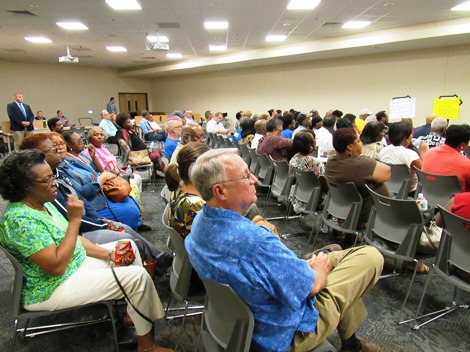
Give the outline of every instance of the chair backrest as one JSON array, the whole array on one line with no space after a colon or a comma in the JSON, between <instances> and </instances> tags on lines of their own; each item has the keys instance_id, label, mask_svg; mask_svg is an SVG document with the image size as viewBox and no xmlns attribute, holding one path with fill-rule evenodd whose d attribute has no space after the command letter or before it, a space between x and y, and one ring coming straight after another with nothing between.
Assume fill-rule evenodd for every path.
<instances>
[{"instance_id":1,"label":"chair backrest","mask_svg":"<svg viewBox=\"0 0 470 352\"><path fill-rule=\"evenodd\" d=\"M362 197L353 182L341 183L336 183L325 178L328 186L328 193L325 202L324 210L322 216L325 222L329 215L330 215L339 219L345 219L341 227L346 230L356 230L361 212L363 201Z\"/></svg>"},{"instance_id":2,"label":"chair backrest","mask_svg":"<svg viewBox=\"0 0 470 352\"><path fill-rule=\"evenodd\" d=\"M23 271L19 263L15 257L7 251L4 247L0 246L0 250L5 254L10 261L14 269L15 275L14 273L14 278L12 290L12 316L14 319L20 315L23 309L21 303L21 296L23 280Z\"/></svg>"},{"instance_id":3,"label":"chair backrest","mask_svg":"<svg viewBox=\"0 0 470 352\"><path fill-rule=\"evenodd\" d=\"M296 184L293 196L292 198L305 203L304 212L315 212L317 208L320 199L321 191L321 186L319 180L313 171L301 171L296 169L294 172L296 180Z\"/></svg>"},{"instance_id":4,"label":"chair backrest","mask_svg":"<svg viewBox=\"0 0 470 352\"><path fill-rule=\"evenodd\" d=\"M289 166L287 161L277 161L273 159L270 155L269 157L273 165L274 173L273 179L271 187L271 193L281 201L287 199L290 195L292 186L295 179L294 175L289 174Z\"/></svg>"},{"instance_id":5,"label":"chair backrest","mask_svg":"<svg viewBox=\"0 0 470 352\"><path fill-rule=\"evenodd\" d=\"M165 184L161 191L160 195L166 205L167 204L169 203L171 193L167 185Z\"/></svg>"},{"instance_id":6,"label":"chair backrest","mask_svg":"<svg viewBox=\"0 0 470 352\"><path fill-rule=\"evenodd\" d=\"M207 280L203 281L207 294L204 309L202 332L206 352L226 351L235 352L249 352L251 343L254 326L254 318L250 309L239 297L230 286Z\"/></svg>"},{"instance_id":7,"label":"chair backrest","mask_svg":"<svg viewBox=\"0 0 470 352\"><path fill-rule=\"evenodd\" d=\"M224 148L226 147L225 143L225 139L222 135L218 134L216 134L217 141L216 148Z\"/></svg>"},{"instance_id":8,"label":"chair backrest","mask_svg":"<svg viewBox=\"0 0 470 352\"><path fill-rule=\"evenodd\" d=\"M270 160L270 159L267 154L259 154L255 151L258 158L259 166L257 177L260 182L263 186L269 186L272 182L273 174L274 170L273 165Z\"/></svg>"},{"instance_id":9,"label":"chair backrest","mask_svg":"<svg viewBox=\"0 0 470 352\"><path fill-rule=\"evenodd\" d=\"M170 206L168 202L165 207L164 211L162 215L162 222L164 226L167 231L168 236L167 239L167 246L174 254L175 250L175 247L172 242L171 240L170 231L171 226L170 223Z\"/></svg>"},{"instance_id":10,"label":"chair backrest","mask_svg":"<svg viewBox=\"0 0 470 352\"><path fill-rule=\"evenodd\" d=\"M240 153L242 158L248 166L250 166L251 160L251 158L248 146L247 144L240 144L239 142Z\"/></svg>"},{"instance_id":11,"label":"chair backrest","mask_svg":"<svg viewBox=\"0 0 470 352\"><path fill-rule=\"evenodd\" d=\"M252 148L249 148L250 160L250 164L249 168L251 173L254 175L258 175L259 169L260 168L258 154L257 156L256 149Z\"/></svg>"},{"instance_id":12,"label":"chair backrest","mask_svg":"<svg viewBox=\"0 0 470 352\"><path fill-rule=\"evenodd\" d=\"M84 117L86 118L78 118L79 124L81 126L93 126L98 124L96 123L95 123L93 119L89 117Z\"/></svg>"},{"instance_id":13,"label":"chair backrest","mask_svg":"<svg viewBox=\"0 0 470 352\"><path fill-rule=\"evenodd\" d=\"M213 149L215 148L216 142L216 138L214 133L208 132L207 135L207 139L206 143Z\"/></svg>"},{"instance_id":14,"label":"chair backrest","mask_svg":"<svg viewBox=\"0 0 470 352\"><path fill-rule=\"evenodd\" d=\"M381 241L385 240L391 244L395 244L397 248L394 254L402 256L404 261L415 257L419 239L423 230L424 222L423 216L418 206L414 200L407 200L395 199L383 196L375 192L367 186L373 202L365 236L366 241L371 244L376 243L378 236Z\"/></svg>"},{"instance_id":15,"label":"chair backrest","mask_svg":"<svg viewBox=\"0 0 470 352\"><path fill-rule=\"evenodd\" d=\"M391 170L391 175L390 179L386 183L387 187L391 193L395 193L397 199L406 199L409 192L411 181L411 176L409 168L406 164L390 164Z\"/></svg>"},{"instance_id":16,"label":"chair backrest","mask_svg":"<svg viewBox=\"0 0 470 352\"><path fill-rule=\"evenodd\" d=\"M420 193L423 193L429 204L435 206L440 205L445 206L451 197L455 194L462 192L461 185L457 176L453 175L438 175L427 173L419 169L415 168L421 189Z\"/></svg>"},{"instance_id":17,"label":"chair backrest","mask_svg":"<svg viewBox=\"0 0 470 352\"><path fill-rule=\"evenodd\" d=\"M466 219L454 214L439 206L440 213L443 221L443 232L436 256L436 267L442 272L448 275L452 274L451 266L454 266L470 274L470 220Z\"/></svg>"},{"instance_id":18,"label":"chair backrest","mask_svg":"<svg viewBox=\"0 0 470 352\"><path fill-rule=\"evenodd\" d=\"M170 277L170 289L177 300L181 302L187 298L189 294L190 281L193 268L190 262L188 254L185 247L183 238L171 227L165 225L165 228L169 235L171 240L171 244L175 255L173 259L171 276Z\"/></svg>"},{"instance_id":19,"label":"chair backrest","mask_svg":"<svg viewBox=\"0 0 470 352\"><path fill-rule=\"evenodd\" d=\"M103 143L103 146L113 155L117 157L119 154L119 146L117 144Z\"/></svg>"}]
</instances>

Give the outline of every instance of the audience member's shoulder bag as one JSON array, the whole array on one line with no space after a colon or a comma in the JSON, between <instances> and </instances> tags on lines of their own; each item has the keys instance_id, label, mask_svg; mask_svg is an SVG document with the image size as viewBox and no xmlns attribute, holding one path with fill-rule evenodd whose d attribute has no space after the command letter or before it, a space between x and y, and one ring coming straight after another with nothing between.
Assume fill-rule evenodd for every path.
<instances>
[{"instance_id":1,"label":"audience member's shoulder bag","mask_svg":"<svg viewBox=\"0 0 470 352\"><path fill-rule=\"evenodd\" d=\"M125 198L129 196L131 189L130 185L127 181L120 177L116 177L108 180L103 183L102 188L103 192L107 198L113 202L118 203L122 202Z\"/></svg>"},{"instance_id":2,"label":"audience member's shoulder bag","mask_svg":"<svg viewBox=\"0 0 470 352\"><path fill-rule=\"evenodd\" d=\"M436 225L434 221L432 221L429 226L424 226L423 231L420 237L419 243L418 244L419 252L432 254L436 252L440 242L442 232L442 228Z\"/></svg>"},{"instance_id":3,"label":"audience member's shoulder bag","mask_svg":"<svg viewBox=\"0 0 470 352\"><path fill-rule=\"evenodd\" d=\"M128 156L128 160L127 163L132 166L147 164L151 163L151 158L150 160L148 149L143 149L145 150L135 151L130 151Z\"/></svg>"}]
</instances>

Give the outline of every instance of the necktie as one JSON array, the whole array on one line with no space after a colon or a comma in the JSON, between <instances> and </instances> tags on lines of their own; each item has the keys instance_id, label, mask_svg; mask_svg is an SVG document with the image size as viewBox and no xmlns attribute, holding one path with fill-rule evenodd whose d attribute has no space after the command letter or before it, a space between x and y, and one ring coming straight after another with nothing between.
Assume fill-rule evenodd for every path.
<instances>
[{"instance_id":1,"label":"necktie","mask_svg":"<svg viewBox=\"0 0 470 352\"><path fill-rule=\"evenodd\" d=\"M27 117L25 109L22 103L19 103L20 109L22 112L25 118Z\"/></svg>"}]
</instances>

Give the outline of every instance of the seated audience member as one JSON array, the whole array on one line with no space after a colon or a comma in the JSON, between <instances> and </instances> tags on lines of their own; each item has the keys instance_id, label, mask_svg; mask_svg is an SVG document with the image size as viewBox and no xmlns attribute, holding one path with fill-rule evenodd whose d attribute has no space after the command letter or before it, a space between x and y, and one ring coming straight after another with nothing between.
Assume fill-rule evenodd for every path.
<instances>
[{"instance_id":1,"label":"seated audience member","mask_svg":"<svg viewBox=\"0 0 470 352\"><path fill-rule=\"evenodd\" d=\"M424 142L428 145L429 148L437 147L443 145L445 142L446 129L448 124L446 119L440 117L436 117L431 123L431 132L424 138Z\"/></svg>"},{"instance_id":2,"label":"seated audience member","mask_svg":"<svg viewBox=\"0 0 470 352\"><path fill-rule=\"evenodd\" d=\"M238 111L235 116L236 117L235 126L234 126L236 131L237 131L242 128L240 126L240 122L242 115L242 111Z\"/></svg>"},{"instance_id":3,"label":"seated audience member","mask_svg":"<svg viewBox=\"0 0 470 352\"><path fill-rule=\"evenodd\" d=\"M424 137L425 137L431 133L431 124L433 120L438 116L434 114L430 114L432 115L427 116L425 121L425 125L420 126L416 127L416 128L413 134L413 138Z\"/></svg>"},{"instance_id":4,"label":"seated audience member","mask_svg":"<svg viewBox=\"0 0 470 352\"><path fill-rule=\"evenodd\" d=\"M426 154L423 160L423 165L422 170L428 173L440 175L457 175L461 184L462 192L470 191L470 160L461 154L462 151L468 147L470 138L470 126L466 124L461 125L452 125L447 128L445 144L441 146L430 149Z\"/></svg>"},{"instance_id":5,"label":"seated audience member","mask_svg":"<svg viewBox=\"0 0 470 352\"><path fill-rule=\"evenodd\" d=\"M222 122L222 113L220 112L216 112L212 117L212 119L207 123L206 128L207 133L221 134L222 135L226 136L229 134L229 130L225 128Z\"/></svg>"},{"instance_id":6,"label":"seated audience member","mask_svg":"<svg viewBox=\"0 0 470 352\"><path fill-rule=\"evenodd\" d=\"M93 151L95 156L96 161L100 164L104 171L109 171L117 175L122 174L126 174L126 170L123 169L118 163L116 158L103 144L105 141L106 136L104 130L100 127L95 126L89 129L87 133L90 143L93 147ZM134 173L129 177L129 182L136 185L142 193L142 178L138 173ZM83 152L83 154L92 160L90 153L90 149L86 148Z\"/></svg>"},{"instance_id":7,"label":"seated audience member","mask_svg":"<svg viewBox=\"0 0 470 352\"><path fill-rule=\"evenodd\" d=\"M367 123L360 137L363 147L362 155L366 156L373 159L377 159L379 153L384 147L382 141L385 134L385 125L381 122L377 121L374 121Z\"/></svg>"},{"instance_id":8,"label":"seated audience member","mask_svg":"<svg viewBox=\"0 0 470 352\"><path fill-rule=\"evenodd\" d=\"M330 156L327 162L325 170L325 177L334 182L340 183L353 182L364 200L359 221L358 228L365 228L372 204L372 200L365 185L369 186L373 190L378 193L385 196L390 197L390 193L384 183L391 177L390 167L387 165L362 155L362 144L356 131L351 128L343 128L335 131L333 137L333 145L337 155Z\"/></svg>"},{"instance_id":9,"label":"seated audience member","mask_svg":"<svg viewBox=\"0 0 470 352\"><path fill-rule=\"evenodd\" d=\"M359 324L365 320L367 312L361 298L378 281L383 265L383 256L371 246L358 247L344 251L324 252L312 256L308 261L300 259L266 228L257 226L243 217L244 212L257 200L255 187L257 180L249 171L247 166L234 150L226 149L216 149L208 152L199 157L191 170L190 178L206 204L195 219L185 243L191 262L201 278L229 285L250 308L253 313L255 322L251 349L258 351L307 351L317 346L337 329L342 341L342 351L378 351L379 347L358 339L355 335Z\"/></svg>"},{"instance_id":10,"label":"seated audience member","mask_svg":"<svg viewBox=\"0 0 470 352\"><path fill-rule=\"evenodd\" d=\"M62 124L66 127L70 127L71 125L69 120L63 114L62 110L57 110L57 118L59 118L62 122Z\"/></svg>"},{"instance_id":11,"label":"seated audience member","mask_svg":"<svg viewBox=\"0 0 470 352\"><path fill-rule=\"evenodd\" d=\"M169 160L171 160L172 155L178 144L179 144L183 126L182 120L176 116L170 116L166 121L166 127L167 137L165 141L164 152L164 156Z\"/></svg>"},{"instance_id":12,"label":"seated audience member","mask_svg":"<svg viewBox=\"0 0 470 352\"><path fill-rule=\"evenodd\" d=\"M353 126L350 120L345 118L340 118L342 119L337 120L335 125L336 129L345 128L352 128Z\"/></svg>"},{"instance_id":13,"label":"seated audience member","mask_svg":"<svg viewBox=\"0 0 470 352\"><path fill-rule=\"evenodd\" d=\"M358 132L361 133L365 126L365 121L367 117L374 114L375 113L371 112L368 108L364 108L359 111L357 120L356 118L355 121L355 125Z\"/></svg>"},{"instance_id":14,"label":"seated audience member","mask_svg":"<svg viewBox=\"0 0 470 352\"><path fill-rule=\"evenodd\" d=\"M323 124L323 120L320 116L316 116L312 118L311 129L315 132L321 128Z\"/></svg>"},{"instance_id":15,"label":"seated audience member","mask_svg":"<svg viewBox=\"0 0 470 352\"><path fill-rule=\"evenodd\" d=\"M171 164L176 162L176 159L179 152L185 145L191 142L196 142L205 143L205 135L201 125L189 123L182 128L181 139L174 151L171 158L170 163Z\"/></svg>"},{"instance_id":16,"label":"seated audience member","mask_svg":"<svg viewBox=\"0 0 470 352\"><path fill-rule=\"evenodd\" d=\"M106 137L106 142L112 144L117 144L116 135L118 128L111 119L111 117L110 113L106 110L102 110L101 112L101 116L102 120L100 121L99 126L100 127L104 130Z\"/></svg>"},{"instance_id":17,"label":"seated audience member","mask_svg":"<svg viewBox=\"0 0 470 352\"><path fill-rule=\"evenodd\" d=\"M28 311L57 310L112 299L123 299L123 294L117 285L111 269L111 262L115 260L114 243L99 246L78 235L83 208L83 203L73 195L69 195L67 201L68 223L51 203L56 195L57 183L50 167L45 161L45 154L37 150L25 150L9 155L0 167L1 180L0 193L4 199L9 201L7 208L0 222L0 244L17 259L23 270L25 278L22 290L22 306ZM145 320L128 304L128 313L134 324L138 337L138 350L158 352L171 351L155 345L152 320L164 318L164 311L153 281L144 268L139 253L135 250L136 260L126 258L120 268L114 271L133 305L151 321Z\"/></svg>"},{"instance_id":18,"label":"seated audience member","mask_svg":"<svg viewBox=\"0 0 470 352\"><path fill-rule=\"evenodd\" d=\"M164 130L162 130L158 123L154 121L153 115L150 114L147 110L143 110L141 114L142 118L139 125L142 131L143 136L145 141L165 141L166 137Z\"/></svg>"},{"instance_id":19,"label":"seated audience member","mask_svg":"<svg viewBox=\"0 0 470 352\"><path fill-rule=\"evenodd\" d=\"M333 138L333 134L336 121L336 117L333 115L329 115L324 117L322 127L315 131L316 141L317 146L329 149L333 149L333 144L332 142Z\"/></svg>"},{"instance_id":20,"label":"seated audience member","mask_svg":"<svg viewBox=\"0 0 470 352\"><path fill-rule=\"evenodd\" d=\"M247 144L251 145L251 141L252 141L256 132L254 126L256 121L255 120L248 117L242 117L240 124L241 128L242 128L241 137L242 137L239 143L240 144Z\"/></svg>"},{"instance_id":21,"label":"seated audience member","mask_svg":"<svg viewBox=\"0 0 470 352\"><path fill-rule=\"evenodd\" d=\"M37 111L37 117L36 115L35 120L46 120L46 117L44 117L42 111Z\"/></svg>"},{"instance_id":22,"label":"seated audience member","mask_svg":"<svg viewBox=\"0 0 470 352\"><path fill-rule=\"evenodd\" d=\"M343 119L347 119L351 121L352 127L359 135L360 133L360 132L357 127L355 122L356 120L356 116L354 114L348 113L343 116Z\"/></svg>"},{"instance_id":23,"label":"seated audience member","mask_svg":"<svg viewBox=\"0 0 470 352\"><path fill-rule=\"evenodd\" d=\"M83 140L81 136L75 132L71 131L63 133L64 138L67 143L67 155L66 160L74 167L80 169L84 168L84 163L90 171L101 172L105 171L95 154L95 149L93 145L85 145L85 140ZM83 153L86 148L89 151L88 156Z\"/></svg>"},{"instance_id":24,"label":"seated audience member","mask_svg":"<svg viewBox=\"0 0 470 352\"><path fill-rule=\"evenodd\" d=\"M409 194L412 198L419 182L415 171L413 167L420 169L422 168L422 159L427 151L427 145L422 141L418 149L418 153L406 147L411 144L412 136L412 132L410 124L406 121L400 121L400 122L389 124L389 139L392 144L385 147L378 153L378 160L387 164L404 164L408 166L411 177L411 182L409 190Z\"/></svg>"},{"instance_id":25,"label":"seated audience member","mask_svg":"<svg viewBox=\"0 0 470 352\"><path fill-rule=\"evenodd\" d=\"M257 119L254 126L256 132L252 141L251 142L251 148L257 149L259 141L262 138L266 135L266 127L267 119Z\"/></svg>"},{"instance_id":26,"label":"seated audience member","mask_svg":"<svg viewBox=\"0 0 470 352\"><path fill-rule=\"evenodd\" d=\"M268 121L266 125L266 129L267 133L259 142L257 150L258 154L266 154L270 156L275 160L280 161L287 161L289 157L289 154L292 150L293 139L286 139L281 137L283 122L279 119L275 118Z\"/></svg>"},{"instance_id":27,"label":"seated audience member","mask_svg":"<svg viewBox=\"0 0 470 352\"><path fill-rule=\"evenodd\" d=\"M157 266L157 274L162 275L171 263L172 259L172 254L158 249L152 244L126 224L109 220L100 216L89 202L73 189L73 184L69 179L57 177L56 181L57 193L56 199L52 203L63 216L68 220L68 215L66 207L67 199L69 195L73 195L79 198L84 204L84 210L81 221L79 230L79 234L94 243L102 244L119 240L124 239L138 240L136 244L142 254L144 251L144 245L147 252L153 259L158 259ZM25 150L29 150L36 149L41 151L45 154L47 162L51 168L53 173L60 176L60 172L56 167L66 158L66 145L62 135L53 132L47 134L39 133L24 139L20 149ZM118 230L124 228L124 232Z\"/></svg>"},{"instance_id":28,"label":"seated audience member","mask_svg":"<svg viewBox=\"0 0 470 352\"><path fill-rule=\"evenodd\" d=\"M203 130L206 132L207 130L207 123L211 120L213 115L211 111L210 110L206 110L208 111L205 111L204 117L202 125Z\"/></svg>"},{"instance_id":29,"label":"seated audience member","mask_svg":"<svg viewBox=\"0 0 470 352\"><path fill-rule=\"evenodd\" d=\"M317 177L321 176L318 166L318 162L312 155L312 153L315 149L315 133L308 128L297 133L293 140L293 149L294 155L289 162L289 174L294 175L294 170L297 170L307 172L314 172ZM302 212L305 208L305 204L295 199L293 201L293 208L296 213Z\"/></svg>"},{"instance_id":30,"label":"seated audience member","mask_svg":"<svg viewBox=\"0 0 470 352\"><path fill-rule=\"evenodd\" d=\"M338 110L333 110L331 114L333 116L336 118L336 122L337 122L342 119L343 113L342 111Z\"/></svg>"},{"instance_id":31,"label":"seated audience member","mask_svg":"<svg viewBox=\"0 0 470 352\"><path fill-rule=\"evenodd\" d=\"M283 122L283 130L281 136L283 138L291 139L293 131L295 128L295 120L292 115L288 112L286 111L283 115L281 119ZM279 118L279 114L278 117L276 118Z\"/></svg>"},{"instance_id":32,"label":"seated audience member","mask_svg":"<svg viewBox=\"0 0 470 352\"><path fill-rule=\"evenodd\" d=\"M147 150L147 146L133 129L133 126L128 112L122 112L117 115L116 119L116 123L120 128L116 134L117 143L123 148L129 151L134 151ZM157 150L149 152L149 156L154 165L155 171L163 171L165 166L162 160L161 153Z\"/></svg>"},{"instance_id":33,"label":"seated audience member","mask_svg":"<svg viewBox=\"0 0 470 352\"><path fill-rule=\"evenodd\" d=\"M311 124L312 120L312 118L303 113L299 113L298 115L297 113L296 119L297 125L298 127L294 130L291 138L293 139L296 133L301 130L309 128Z\"/></svg>"},{"instance_id":34,"label":"seated audience member","mask_svg":"<svg viewBox=\"0 0 470 352\"><path fill-rule=\"evenodd\" d=\"M386 111L382 110L383 111L380 111L375 114L376 120L384 124L386 133L387 133L388 129L389 119L389 117Z\"/></svg>"},{"instance_id":35,"label":"seated audience member","mask_svg":"<svg viewBox=\"0 0 470 352\"><path fill-rule=\"evenodd\" d=\"M194 119L192 110L183 110L183 119L185 119L186 123L184 124L190 124L188 123L197 124L197 123Z\"/></svg>"},{"instance_id":36,"label":"seated audience member","mask_svg":"<svg viewBox=\"0 0 470 352\"><path fill-rule=\"evenodd\" d=\"M62 121L60 121L60 119L56 117L54 117L47 120L47 124L50 130L50 131L54 132L61 133L63 132L64 126L62 125Z\"/></svg>"}]
</instances>

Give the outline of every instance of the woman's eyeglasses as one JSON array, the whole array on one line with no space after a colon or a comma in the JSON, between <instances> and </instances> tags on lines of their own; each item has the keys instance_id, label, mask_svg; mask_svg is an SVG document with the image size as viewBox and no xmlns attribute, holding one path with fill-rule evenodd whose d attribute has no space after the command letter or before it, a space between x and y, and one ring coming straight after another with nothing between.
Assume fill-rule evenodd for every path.
<instances>
[{"instance_id":1,"label":"woman's eyeglasses","mask_svg":"<svg viewBox=\"0 0 470 352\"><path fill-rule=\"evenodd\" d=\"M56 175L50 175L47 179L41 180L35 180L36 183L49 184L51 184L56 181Z\"/></svg>"}]
</instances>

